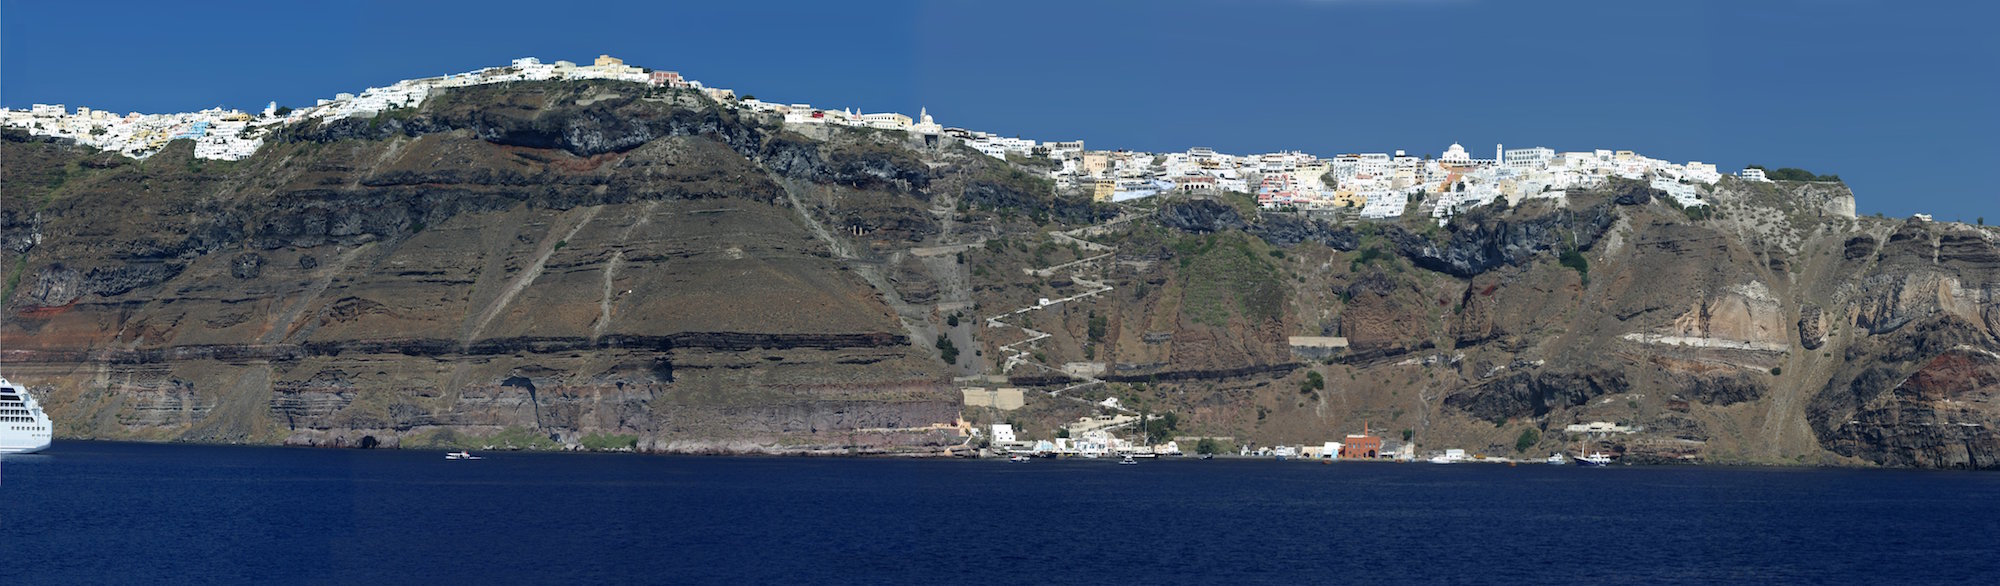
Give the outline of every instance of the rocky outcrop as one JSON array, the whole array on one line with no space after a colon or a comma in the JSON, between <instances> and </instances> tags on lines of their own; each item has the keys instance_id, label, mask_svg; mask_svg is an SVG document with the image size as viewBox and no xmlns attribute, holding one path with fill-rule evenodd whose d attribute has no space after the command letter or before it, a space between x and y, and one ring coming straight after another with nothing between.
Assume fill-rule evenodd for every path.
<instances>
[{"instance_id":1,"label":"rocky outcrop","mask_svg":"<svg viewBox=\"0 0 2000 586\"><path fill-rule=\"evenodd\" d=\"M80 297L85 291L81 282L81 273L59 262L40 267L32 279L32 284L24 290L27 303L41 307L50 307L66 305Z\"/></svg>"},{"instance_id":2,"label":"rocky outcrop","mask_svg":"<svg viewBox=\"0 0 2000 586\"><path fill-rule=\"evenodd\" d=\"M1286 213L1261 214L1253 219L1246 219L1232 206L1216 200L1203 198L1169 201L1162 204L1155 214L1155 218L1164 226L1184 232L1195 233L1211 233L1229 230L1242 230L1275 246L1290 247L1305 242L1318 242L1336 250L1348 251L1358 248L1360 233L1352 227L1335 227L1324 222Z\"/></svg>"},{"instance_id":3,"label":"rocky outcrop","mask_svg":"<svg viewBox=\"0 0 2000 586\"><path fill-rule=\"evenodd\" d=\"M2000 469L2000 410L1993 399L2000 396L2000 355L1973 347L1958 347L1940 354L1909 375L1899 378L1890 368L1873 368L1854 380L1848 390L1859 405L1844 422L1833 423L1822 439L1832 451L1885 465L1910 467Z\"/></svg>"},{"instance_id":4,"label":"rocky outcrop","mask_svg":"<svg viewBox=\"0 0 2000 586\"><path fill-rule=\"evenodd\" d=\"M240 254L231 259L230 270L231 276L238 279L254 279L262 274L263 256L253 252Z\"/></svg>"},{"instance_id":5,"label":"rocky outcrop","mask_svg":"<svg viewBox=\"0 0 2000 586\"><path fill-rule=\"evenodd\" d=\"M1809 350L1816 350L1825 344L1826 328L1824 312L1817 304L1807 304L1801 308L1798 323L1798 330L1802 346Z\"/></svg>"},{"instance_id":6,"label":"rocky outcrop","mask_svg":"<svg viewBox=\"0 0 2000 586\"><path fill-rule=\"evenodd\" d=\"M1879 242L1871 236L1863 235L1851 238L1845 241L1843 249L1844 259L1849 260L1869 259L1875 255Z\"/></svg>"},{"instance_id":7,"label":"rocky outcrop","mask_svg":"<svg viewBox=\"0 0 2000 586\"><path fill-rule=\"evenodd\" d=\"M1753 379L1751 375L1736 374L1717 376L1696 376L1686 380L1685 395L1704 404L1725 406L1758 400L1766 394L1766 387Z\"/></svg>"},{"instance_id":8,"label":"rocky outcrop","mask_svg":"<svg viewBox=\"0 0 2000 586\"><path fill-rule=\"evenodd\" d=\"M24 254L40 243L42 236L40 229L41 222L39 214L10 209L0 210L0 247L18 254Z\"/></svg>"},{"instance_id":9,"label":"rocky outcrop","mask_svg":"<svg viewBox=\"0 0 2000 586\"><path fill-rule=\"evenodd\" d=\"M49 307L69 304L86 293L109 297L121 295L136 289L157 285L171 279L183 270L184 265L176 263L147 263L91 268L86 273L67 266L59 261L41 267L35 275L32 286L24 290L27 300L38 306Z\"/></svg>"},{"instance_id":10,"label":"rocky outcrop","mask_svg":"<svg viewBox=\"0 0 2000 586\"><path fill-rule=\"evenodd\" d=\"M1647 205L1656 200L1668 196L1665 192L1638 181L1621 181L1614 181L1611 190L1614 196L1614 204L1628 206Z\"/></svg>"},{"instance_id":11,"label":"rocky outcrop","mask_svg":"<svg viewBox=\"0 0 2000 586\"><path fill-rule=\"evenodd\" d=\"M1445 406L1461 410L1475 417L1492 422L1503 422L1513 419L1544 416L1554 410L1579 406L1596 397L1625 391L1630 385L1624 374L1611 371L1594 371L1586 372L1549 370L1536 372L1520 372L1492 381L1483 387L1447 396L1444 401Z\"/></svg>"},{"instance_id":12,"label":"rocky outcrop","mask_svg":"<svg viewBox=\"0 0 2000 586\"><path fill-rule=\"evenodd\" d=\"M1258 222L1248 227L1245 231L1271 244L1282 247L1290 247L1303 242L1316 242L1338 251L1351 251L1359 248L1360 232L1352 227L1334 227L1322 221L1309 219L1290 214L1270 214L1260 216Z\"/></svg>"},{"instance_id":13,"label":"rocky outcrop","mask_svg":"<svg viewBox=\"0 0 2000 586\"><path fill-rule=\"evenodd\" d=\"M1231 205L1210 199L1191 199L1178 201L1169 201L1160 206L1155 216L1162 226L1181 231L1195 233L1210 233L1243 228L1247 225L1243 217Z\"/></svg>"},{"instance_id":14,"label":"rocky outcrop","mask_svg":"<svg viewBox=\"0 0 2000 586\"><path fill-rule=\"evenodd\" d=\"M1503 266L1521 266L1538 255L1556 252L1569 247L1587 251L1616 222L1617 216L1608 205L1584 210L1555 212L1522 220L1488 217L1456 221L1450 224L1451 234L1442 243L1392 225L1384 228L1383 234L1400 254L1422 268L1464 278L1469 278Z\"/></svg>"},{"instance_id":15,"label":"rocky outcrop","mask_svg":"<svg viewBox=\"0 0 2000 586\"><path fill-rule=\"evenodd\" d=\"M786 177L821 183L834 183L861 189L886 189L911 192L927 199L924 194L932 179L929 167L915 157L909 150L894 146L863 142L836 148L792 134L782 133L769 138L757 154L762 163Z\"/></svg>"}]
</instances>

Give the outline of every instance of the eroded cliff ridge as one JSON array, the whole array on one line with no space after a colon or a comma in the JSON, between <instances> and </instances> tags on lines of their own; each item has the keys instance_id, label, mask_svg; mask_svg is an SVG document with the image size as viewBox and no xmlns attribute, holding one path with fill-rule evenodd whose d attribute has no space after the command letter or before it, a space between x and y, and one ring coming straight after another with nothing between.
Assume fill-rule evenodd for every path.
<instances>
[{"instance_id":1,"label":"eroded cliff ridge","mask_svg":"<svg viewBox=\"0 0 2000 586\"><path fill-rule=\"evenodd\" d=\"M684 92L611 82L520 82L455 89L373 118L293 125L242 162L198 161L184 141L144 161L9 133L1 143L0 244L8 253L0 365L43 397L63 437L356 446L577 447L697 452L937 453L964 440L941 427L960 419L1012 422L1034 439L1116 397L1133 409L1176 413L1181 433L1261 443L1316 443L1369 427L1424 450L1457 447L1494 455L1543 454L1587 442L1638 460L2000 468L2000 303L2000 233L1981 226L1855 217L1853 196L1839 183L1723 181L1707 196L1714 208L1694 214L1634 183L1471 211L1442 226L1417 220L1362 222L1343 214L1261 213L1241 197L1168 195L1114 206L1058 190L1035 174L1048 160L996 160L949 141L894 131L791 127ZM1025 408L962 407L959 386L1026 386ZM1632 433L1578 436L1563 428L1588 421L1621 424ZM1346 348L1292 346L1292 336L1344 337Z\"/></svg>"}]
</instances>

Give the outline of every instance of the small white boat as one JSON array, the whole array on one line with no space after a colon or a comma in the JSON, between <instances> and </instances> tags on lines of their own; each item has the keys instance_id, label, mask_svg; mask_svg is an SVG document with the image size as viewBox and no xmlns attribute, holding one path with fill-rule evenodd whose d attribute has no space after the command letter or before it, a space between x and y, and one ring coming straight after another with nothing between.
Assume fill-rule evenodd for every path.
<instances>
[{"instance_id":1,"label":"small white boat","mask_svg":"<svg viewBox=\"0 0 2000 586\"><path fill-rule=\"evenodd\" d=\"M1014 455L1009 458L1009 461L1013 463L1025 463L1030 461L1030 458L1028 456L1020 455Z\"/></svg>"},{"instance_id":2,"label":"small white boat","mask_svg":"<svg viewBox=\"0 0 2000 586\"><path fill-rule=\"evenodd\" d=\"M483 458L464 451L458 452L448 452L445 457L448 460L479 460Z\"/></svg>"},{"instance_id":3,"label":"small white boat","mask_svg":"<svg viewBox=\"0 0 2000 586\"><path fill-rule=\"evenodd\" d=\"M1560 453L1556 453L1545 459L1545 463L1553 465L1563 465L1568 464L1568 458Z\"/></svg>"},{"instance_id":4,"label":"small white boat","mask_svg":"<svg viewBox=\"0 0 2000 586\"><path fill-rule=\"evenodd\" d=\"M1120 465L1135 465L1138 463L1131 455L1127 455L1117 463Z\"/></svg>"},{"instance_id":5,"label":"small white boat","mask_svg":"<svg viewBox=\"0 0 2000 586\"><path fill-rule=\"evenodd\" d=\"M1465 462L1469 460L1463 449L1448 449L1443 454L1430 458L1428 461L1435 464L1452 464Z\"/></svg>"}]
</instances>

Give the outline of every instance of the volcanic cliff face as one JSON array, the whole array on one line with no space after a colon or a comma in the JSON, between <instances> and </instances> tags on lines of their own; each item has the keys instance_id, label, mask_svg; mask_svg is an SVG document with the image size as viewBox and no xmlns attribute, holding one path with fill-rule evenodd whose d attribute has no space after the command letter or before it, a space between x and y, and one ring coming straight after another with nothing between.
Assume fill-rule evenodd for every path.
<instances>
[{"instance_id":1,"label":"volcanic cliff face","mask_svg":"<svg viewBox=\"0 0 2000 586\"><path fill-rule=\"evenodd\" d=\"M978 157L858 133L807 138L684 93L649 92L638 86L577 83L470 88L373 119L295 126L251 159L233 163L194 160L183 143L143 162L10 134L6 149L5 238L12 257L4 347L8 374L44 390L62 436L342 445L480 445L497 435L536 445L576 444L592 434L655 450L868 450L940 442L935 434L886 432L952 422L959 412L946 367L870 278L880 261L874 243L913 243L941 229L926 199L946 174L955 193L966 182L1006 176Z\"/></svg>"},{"instance_id":2,"label":"volcanic cliff face","mask_svg":"<svg viewBox=\"0 0 2000 586\"><path fill-rule=\"evenodd\" d=\"M144 161L5 134L0 243L8 252L3 366L45 398L61 436L351 446L482 446L792 453L939 452L964 440L933 427L958 419L1014 423L1022 436L1039 440L1111 397L1136 410L1176 413L1180 433L1264 444L1325 441L1368 428L1424 451L1456 447L1499 457L1604 448L1632 460L1999 468L2000 233L1983 227L1855 217L1853 196L1839 183L1718 183L1710 210L1686 211L1637 182L1475 210L1441 226L1422 218L1363 223L1344 213L1263 213L1242 196L1164 196L1113 207L1055 191L1037 157L1003 162L950 143L897 132L792 126L683 94L621 83L514 83L458 89L374 118L292 126L249 160L196 161L184 142ZM1030 387L1022 410L961 406L959 385ZM1631 433L1570 435L1566 425L1614 423ZM1293 336L1346 338L1347 347L1292 345Z\"/></svg>"}]
</instances>

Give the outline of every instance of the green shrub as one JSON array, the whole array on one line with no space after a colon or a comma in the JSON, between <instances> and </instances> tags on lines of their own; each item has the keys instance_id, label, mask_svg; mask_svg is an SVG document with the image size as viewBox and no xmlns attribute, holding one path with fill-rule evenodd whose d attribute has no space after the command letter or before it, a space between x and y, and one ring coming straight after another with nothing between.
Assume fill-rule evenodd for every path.
<instances>
[{"instance_id":1,"label":"green shrub","mask_svg":"<svg viewBox=\"0 0 2000 586\"><path fill-rule=\"evenodd\" d=\"M1350 263L1350 272L1358 272L1362 266L1366 266L1378 260L1388 257L1380 248L1371 246L1362 250Z\"/></svg>"},{"instance_id":2,"label":"green shrub","mask_svg":"<svg viewBox=\"0 0 2000 586\"><path fill-rule=\"evenodd\" d=\"M1540 434L1535 428L1529 428L1523 430L1516 440L1515 447L1517 452L1524 452L1535 445L1540 441Z\"/></svg>"},{"instance_id":3,"label":"green shrub","mask_svg":"<svg viewBox=\"0 0 2000 586\"><path fill-rule=\"evenodd\" d=\"M949 364L955 364L959 351L947 336L938 336L935 346L940 352L941 358Z\"/></svg>"},{"instance_id":4,"label":"green shrub","mask_svg":"<svg viewBox=\"0 0 2000 586\"><path fill-rule=\"evenodd\" d=\"M1575 270L1582 278L1584 283L1588 283L1589 262L1587 258L1577 250L1571 249L1563 252L1560 257L1559 261L1561 265Z\"/></svg>"}]
</instances>

